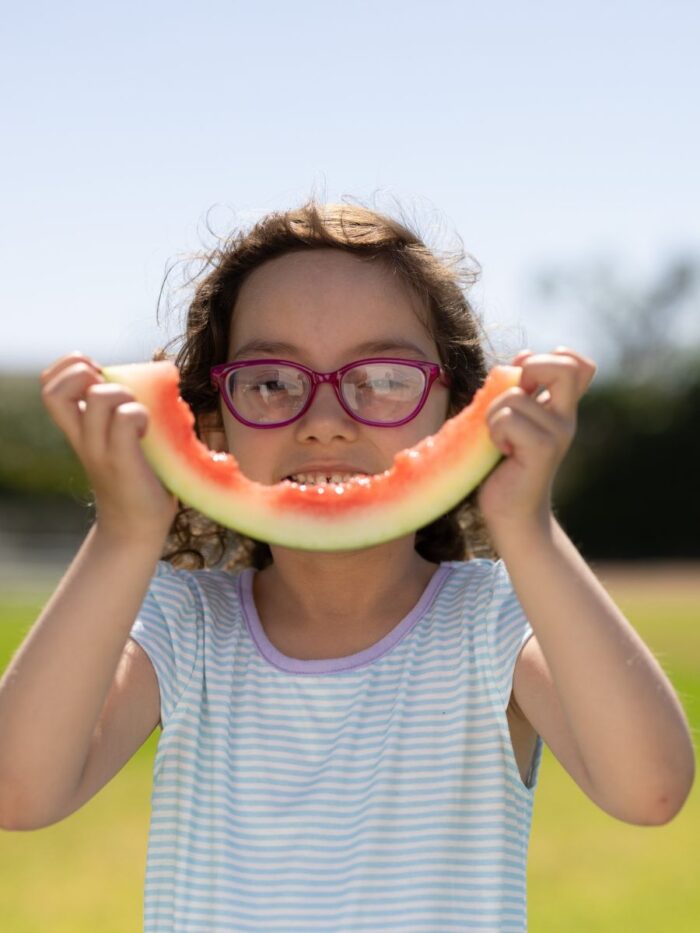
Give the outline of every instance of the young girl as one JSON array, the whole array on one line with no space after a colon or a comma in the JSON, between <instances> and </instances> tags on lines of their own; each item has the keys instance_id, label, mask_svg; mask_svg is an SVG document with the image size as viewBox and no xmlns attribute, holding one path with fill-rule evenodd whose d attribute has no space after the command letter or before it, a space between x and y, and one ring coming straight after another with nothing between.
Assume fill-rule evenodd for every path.
<instances>
[{"instance_id":1,"label":"young girl","mask_svg":"<svg viewBox=\"0 0 700 933\"><path fill-rule=\"evenodd\" d=\"M662 670L551 514L552 479L574 435L577 403L594 375L594 363L570 349L550 353L519 352L522 385L503 394L488 411L491 436L505 457L472 498L417 533L364 551L305 552L235 537L227 565L220 559L229 537L179 505L154 476L140 449L148 414L123 387L103 382L98 366L80 353L61 358L42 374L44 400L85 466L95 492L97 517L86 541L8 670L0 688L0 818L5 829L44 827L73 813L111 779L158 725L161 731L155 765L145 898L145 930L238 933L521 931L526 928L526 860L534 792L544 741L588 797L614 817L640 826L666 823L681 809L694 777L693 749L683 710ZM268 485L291 477L308 484L388 469L396 452L431 434L468 402L487 372L476 321L456 273L400 223L363 208L311 204L268 217L218 249L196 290L179 356L183 395L196 413L199 433L213 449L232 451L247 476ZM340 383L313 387L310 372L340 372ZM210 370L231 363L216 384ZM159 561L169 530L169 561Z\"/></svg>"}]
</instances>

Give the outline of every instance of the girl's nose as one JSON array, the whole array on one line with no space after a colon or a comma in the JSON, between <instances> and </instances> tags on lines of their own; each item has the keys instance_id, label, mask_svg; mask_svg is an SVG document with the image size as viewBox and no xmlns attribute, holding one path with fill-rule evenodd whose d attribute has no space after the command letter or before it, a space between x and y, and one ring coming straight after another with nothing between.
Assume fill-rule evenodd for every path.
<instances>
[{"instance_id":1,"label":"girl's nose","mask_svg":"<svg viewBox=\"0 0 700 933\"><path fill-rule=\"evenodd\" d=\"M314 438L325 443L335 437L355 438L359 424L345 410L341 404L332 385L326 383L319 386L309 408L297 423L299 432L306 438Z\"/></svg>"}]
</instances>

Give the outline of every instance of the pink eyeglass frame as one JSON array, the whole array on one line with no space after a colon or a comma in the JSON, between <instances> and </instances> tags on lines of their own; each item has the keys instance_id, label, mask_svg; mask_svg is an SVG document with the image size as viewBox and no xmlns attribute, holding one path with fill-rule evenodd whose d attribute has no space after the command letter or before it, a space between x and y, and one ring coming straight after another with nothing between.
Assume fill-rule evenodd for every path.
<instances>
[{"instance_id":1,"label":"pink eyeglass frame","mask_svg":"<svg viewBox=\"0 0 700 933\"><path fill-rule=\"evenodd\" d=\"M437 379L445 386L451 385L451 378L439 364L423 361L384 357L375 357L357 360L347 364L334 371L321 373L296 362L280 359L267 358L219 364L211 368L210 373L212 383L218 390L231 414L240 422L248 426L261 429L281 427L290 424L302 417L311 405L318 386L324 383L332 384L341 407L355 420L366 425L382 427L396 427L414 419L424 406L433 385ZM415 367L422 370L426 377L423 393L413 412L401 420L389 422L379 422L361 418L349 408L342 396L340 382L345 372L364 363L398 363ZM311 388L305 404L292 418L271 424L261 424L249 421L236 411L230 398L227 386L227 377L235 370L261 364L264 365L279 364L292 367L305 373L311 379Z\"/></svg>"}]
</instances>

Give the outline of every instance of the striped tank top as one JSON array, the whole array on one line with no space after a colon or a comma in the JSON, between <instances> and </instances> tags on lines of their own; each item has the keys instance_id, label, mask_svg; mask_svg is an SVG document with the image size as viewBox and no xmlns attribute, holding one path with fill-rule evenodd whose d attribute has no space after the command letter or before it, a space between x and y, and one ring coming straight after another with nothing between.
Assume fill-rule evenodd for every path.
<instances>
[{"instance_id":1,"label":"striped tank top","mask_svg":"<svg viewBox=\"0 0 700 933\"><path fill-rule=\"evenodd\" d=\"M327 660L297 660L282 654L267 638L253 602L253 568L237 572L176 570L161 561L131 633L152 660L160 689L162 726L155 758L144 901L145 933L453 933L522 933L526 928L526 864L534 794L543 747L539 736L529 776L523 783L512 749L506 715L516 657L532 632L512 588L503 561L442 562L414 609L377 643L358 654Z\"/></svg>"}]
</instances>

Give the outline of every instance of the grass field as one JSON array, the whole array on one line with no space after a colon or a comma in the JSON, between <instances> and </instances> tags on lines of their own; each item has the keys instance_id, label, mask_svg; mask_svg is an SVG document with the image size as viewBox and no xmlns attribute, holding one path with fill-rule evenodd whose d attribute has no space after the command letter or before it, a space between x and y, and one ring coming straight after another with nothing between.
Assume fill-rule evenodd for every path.
<instances>
[{"instance_id":1,"label":"grass field","mask_svg":"<svg viewBox=\"0 0 700 933\"><path fill-rule=\"evenodd\" d=\"M535 801L529 864L529 929L535 933L555 931L696 933L700 926L700 894L696 856L700 823L700 792L696 785L681 813L666 827L636 827L614 820L589 802L546 748ZM52 827L30 833L0 833L0 929L5 933L125 933L140 930L152 767L156 741L155 734L107 787L76 814ZM602 579L659 660L677 690L691 723L696 746L700 719L700 568L662 568L641 573L622 568L598 568ZM35 618L42 601L42 595L7 597L0 603L0 671L5 666Z\"/></svg>"}]
</instances>

